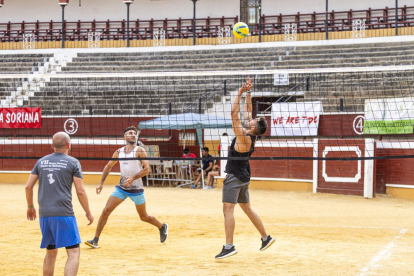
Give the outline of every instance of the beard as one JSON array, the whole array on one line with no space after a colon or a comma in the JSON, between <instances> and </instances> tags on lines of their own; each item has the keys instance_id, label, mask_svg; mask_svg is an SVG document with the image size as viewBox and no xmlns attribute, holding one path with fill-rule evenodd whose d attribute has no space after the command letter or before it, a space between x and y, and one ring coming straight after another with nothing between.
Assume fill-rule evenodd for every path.
<instances>
[{"instance_id":1,"label":"beard","mask_svg":"<svg viewBox=\"0 0 414 276\"><path fill-rule=\"evenodd\" d=\"M130 145L135 145L136 143L136 141L135 141L130 140L126 142Z\"/></svg>"}]
</instances>

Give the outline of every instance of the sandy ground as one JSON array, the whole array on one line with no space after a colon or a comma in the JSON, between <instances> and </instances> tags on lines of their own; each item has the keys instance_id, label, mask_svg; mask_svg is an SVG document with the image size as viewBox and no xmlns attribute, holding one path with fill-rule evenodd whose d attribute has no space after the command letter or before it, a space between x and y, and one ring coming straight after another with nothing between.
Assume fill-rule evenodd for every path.
<instances>
[{"instance_id":1,"label":"sandy ground","mask_svg":"<svg viewBox=\"0 0 414 276\"><path fill-rule=\"evenodd\" d=\"M100 249L90 249L81 244L81 263L78 275L299 275L414 275L414 202L389 198L382 196L369 200L360 197L304 193L251 190L251 204L261 217L269 233L277 239L276 243L266 251L259 252L260 235L240 209L236 208L236 222L235 245L240 253L227 259L215 260L214 256L219 253L225 241L222 214L221 189L199 190L150 187L146 189L147 207L149 213L170 225L169 238L165 244L160 244L158 230L154 227L140 221L133 204L129 199L118 207L111 216L100 240ZM0 185L0 275L41 275L44 250L39 249L41 237L39 223L26 221L26 205L23 185ZM98 197L94 192L94 186L86 186L95 221L92 226L86 226L87 220L74 194L74 206L83 242L93 237L99 215L114 187L108 185ZM60 249L55 275L62 275L66 256L65 250Z\"/></svg>"}]
</instances>

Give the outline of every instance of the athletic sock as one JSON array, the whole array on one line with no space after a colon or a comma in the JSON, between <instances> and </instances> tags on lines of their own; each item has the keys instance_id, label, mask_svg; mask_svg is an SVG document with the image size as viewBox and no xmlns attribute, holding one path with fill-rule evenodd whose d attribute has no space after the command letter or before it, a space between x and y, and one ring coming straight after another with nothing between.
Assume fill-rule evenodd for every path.
<instances>
[{"instance_id":1,"label":"athletic sock","mask_svg":"<svg viewBox=\"0 0 414 276\"><path fill-rule=\"evenodd\" d=\"M269 235L266 236L261 238L263 242L264 241L268 241L267 240L269 236Z\"/></svg>"},{"instance_id":2,"label":"athletic sock","mask_svg":"<svg viewBox=\"0 0 414 276\"><path fill-rule=\"evenodd\" d=\"M225 247L226 250L231 249L233 246L233 244L226 244Z\"/></svg>"},{"instance_id":3,"label":"athletic sock","mask_svg":"<svg viewBox=\"0 0 414 276\"><path fill-rule=\"evenodd\" d=\"M95 236L93 240L96 242L100 241L98 240L100 239L96 237Z\"/></svg>"}]
</instances>

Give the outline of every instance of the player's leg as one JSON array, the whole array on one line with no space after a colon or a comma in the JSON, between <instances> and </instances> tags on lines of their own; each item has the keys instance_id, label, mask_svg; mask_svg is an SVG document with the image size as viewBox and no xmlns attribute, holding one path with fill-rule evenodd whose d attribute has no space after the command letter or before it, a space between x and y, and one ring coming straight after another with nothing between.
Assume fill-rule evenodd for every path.
<instances>
[{"instance_id":1,"label":"player's leg","mask_svg":"<svg viewBox=\"0 0 414 276\"><path fill-rule=\"evenodd\" d=\"M146 204L145 202L139 205L136 205L136 209L138 213L141 220L142 221L153 225L160 229L162 226L161 222L158 221L156 217L149 215L146 210Z\"/></svg>"},{"instance_id":2,"label":"player's leg","mask_svg":"<svg viewBox=\"0 0 414 276\"><path fill-rule=\"evenodd\" d=\"M63 275L68 276L77 275L78 270L79 266L80 251L79 244L78 245L70 247L67 247L66 250L68 256L67 261L65 267L65 274Z\"/></svg>"},{"instance_id":3,"label":"player's leg","mask_svg":"<svg viewBox=\"0 0 414 276\"><path fill-rule=\"evenodd\" d=\"M107 222L108 219L110 215L116 207L124 201L124 199L119 198L112 195L111 195L108 200L106 205L103 210L98 222L97 228L94 236L99 238L102 231Z\"/></svg>"},{"instance_id":4,"label":"player's leg","mask_svg":"<svg viewBox=\"0 0 414 276\"><path fill-rule=\"evenodd\" d=\"M263 237L267 236L267 234L264 226L259 216L251 207L250 203L248 202L246 203L239 203L240 207L249 218L261 235Z\"/></svg>"},{"instance_id":5,"label":"player's leg","mask_svg":"<svg viewBox=\"0 0 414 276\"><path fill-rule=\"evenodd\" d=\"M275 241L270 235L267 235L265 228L259 216L251 207L249 197L248 185L245 185L240 191L238 202L239 204L242 209L252 222L261 235L261 240L262 244L260 248L261 252L262 251L270 247Z\"/></svg>"},{"instance_id":6,"label":"player's leg","mask_svg":"<svg viewBox=\"0 0 414 276\"><path fill-rule=\"evenodd\" d=\"M136 199L131 198L136 204L136 209L138 213L141 220L147 223L151 224L155 226L159 229L160 233L160 239L161 243L164 243L168 237L168 224L164 223L163 224L155 217L148 214L146 210L146 206L145 199L140 199L140 202Z\"/></svg>"},{"instance_id":7,"label":"player's leg","mask_svg":"<svg viewBox=\"0 0 414 276\"><path fill-rule=\"evenodd\" d=\"M94 239L86 241L85 244L93 248L98 248L98 243L100 235L101 234L103 229L106 224L109 217L109 216L116 207L123 202L126 197L121 193L119 191L115 190L111 196L109 198L106 205L103 210L98 222L96 230Z\"/></svg>"},{"instance_id":8,"label":"player's leg","mask_svg":"<svg viewBox=\"0 0 414 276\"><path fill-rule=\"evenodd\" d=\"M223 212L225 220L225 228L226 240L226 244L233 244L233 239L235 227L234 208L236 204L230 203L223 202Z\"/></svg>"},{"instance_id":9,"label":"player's leg","mask_svg":"<svg viewBox=\"0 0 414 276\"><path fill-rule=\"evenodd\" d=\"M222 251L214 258L218 259L225 258L237 254L237 250L233 244L233 240L235 225L234 208L237 203L240 187L239 181L234 175L228 174L225 179L223 183L223 195L222 199L223 205L223 211L225 223L226 244L223 246Z\"/></svg>"},{"instance_id":10,"label":"player's leg","mask_svg":"<svg viewBox=\"0 0 414 276\"><path fill-rule=\"evenodd\" d=\"M44 259L43 270L43 275L46 276L50 276L54 275L54 272L55 264L58 252L58 249L54 249L56 248L53 246L48 246L48 248L46 250L46 255Z\"/></svg>"},{"instance_id":11,"label":"player's leg","mask_svg":"<svg viewBox=\"0 0 414 276\"><path fill-rule=\"evenodd\" d=\"M54 271L56 259L58 251L56 248L56 242L54 232L56 226L52 220L52 218L46 217L42 217L39 219L42 235L42 239L40 247L42 248L46 248L46 254L44 259L43 270L43 275L54 275Z\"/></svg>"}]
</instances>

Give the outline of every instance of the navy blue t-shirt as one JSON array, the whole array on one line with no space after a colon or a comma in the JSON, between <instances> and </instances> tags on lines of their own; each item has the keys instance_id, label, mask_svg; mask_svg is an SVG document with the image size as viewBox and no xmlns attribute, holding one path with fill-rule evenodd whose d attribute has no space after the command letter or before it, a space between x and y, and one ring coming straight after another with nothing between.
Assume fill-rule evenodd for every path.
<instances>
[{"instance_id":1,"label":"navy blue t-shirt","mask_svg":"<svg viewBox=\"0 0 414 276\"><path fill-rule=\"evenodd\" d=\"M203 164L203 170L206 170L210 165L210 163L214 163L214 160L212 159L204 159L202 160ZM206 157L203 158L212 158L212 156L208 154ZM210 172L213 168L212 166L211 169L209 170Z\"/></svg>"}]
</instances>

